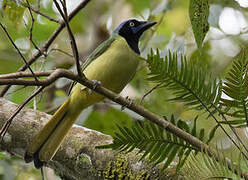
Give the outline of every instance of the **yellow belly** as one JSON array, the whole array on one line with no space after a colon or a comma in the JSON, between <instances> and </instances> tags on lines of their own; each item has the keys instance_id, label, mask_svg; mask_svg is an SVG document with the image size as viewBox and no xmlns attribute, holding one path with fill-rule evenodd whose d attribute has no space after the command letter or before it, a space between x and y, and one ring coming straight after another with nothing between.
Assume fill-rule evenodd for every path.
<instances>
[{"instance_id":1,"label":"yellow belly","mask_svg":"<svg viewBox=\"0 0 248 180\"><path fill-rule=\"evenodd\" d=\"M120 38L112 43L110 48L100 56L92 62L88 66L84 71L86 77L91 80L96 80L100 81L102 86L115 92L118 93L122 90L135 74L138 64L139 60L138 59L138 55L131 49L123 38ZM84 108L102 100L104 97L96 93L90 93L84 86L80 84L76 84L72 91L71 98L72 103L79 102L74 105Z\"/></svg>"}]
</instances>

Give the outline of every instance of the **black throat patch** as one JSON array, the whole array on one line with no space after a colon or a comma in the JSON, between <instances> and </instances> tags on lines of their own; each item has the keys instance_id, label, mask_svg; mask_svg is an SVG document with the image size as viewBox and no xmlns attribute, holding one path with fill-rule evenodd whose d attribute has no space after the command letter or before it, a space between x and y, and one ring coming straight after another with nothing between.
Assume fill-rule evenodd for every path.
<instances>
[{"instance_id":1,"label":"black throat patch","mask_svg":"<svg viewBox=\"0 0 248 180\"><path fill-rule=\"evenodd\" d=\"M131 33L132 32L126 31L125 32L122 28L119 32L119 36L120 35L125 38L125 39L130 47L135 53L140 54L140 51L138 46L139 40L139 36L136 35Z\"/></svg>"}]
</instances>

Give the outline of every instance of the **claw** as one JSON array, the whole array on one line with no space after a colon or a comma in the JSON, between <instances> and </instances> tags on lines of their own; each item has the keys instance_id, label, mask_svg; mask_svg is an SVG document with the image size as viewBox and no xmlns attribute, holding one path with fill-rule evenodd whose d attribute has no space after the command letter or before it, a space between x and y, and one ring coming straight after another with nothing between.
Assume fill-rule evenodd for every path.
<instances>
[{"instance_id":1,"label":"claw","mask_svg":"<svg viewBox=\"0 0 248 180\"><path fill-rule=\"evenodd\" d=\"M127 99L129 102L128 106L131 106L134 102L134 100L128 97L127 98Z\"/></svg>"},{"instance_id":2,"label":"claw","mask_svg":"<svg viewBox=\"0 0 248 180\"><path fill-rule=\"evenodd\" d=\"M101 85L101 81L93 80L92 79L93 84L93 88L91 89L88 89L89 94L92 94L92 89L94 90L98 85Z\"/></svg>"},{"instance_id":3,"label":"claw","mask_svg":"<svg viewBox=\"0 0 248 180\"><path fill-rule=\"evenodd\" d=\"M127 96L126 99L128 102L129 100L128 105L123 105L121 106L121 110L122 112L125 108L125 107L129 106L128 107L132 105L134 102L134 100L133 100Z\"/></svg>"},{"instance_id":4,"label":"claw","mask_svg":"<svg viewBox=\"0 0 248 180\"><path fill-rule=\"evenodd\" d=\"M92 80L93 84L93 90L99 85L101 85L101 82L96 80Z\"/></svg>"}]
</instances>

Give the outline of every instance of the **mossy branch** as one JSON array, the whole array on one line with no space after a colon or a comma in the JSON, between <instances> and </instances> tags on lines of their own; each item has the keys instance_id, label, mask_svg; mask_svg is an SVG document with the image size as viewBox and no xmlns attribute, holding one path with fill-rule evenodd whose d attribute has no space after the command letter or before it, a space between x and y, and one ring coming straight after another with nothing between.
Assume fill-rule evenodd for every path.
<instances>
[{"instance_id":1,"label":"mossy branch","mask_svg":"<svg viewBox=\"0 0 248 180\"><path fill-rule=\"evenodd\" d=\"M112 142L112 138L99 132L78 126L74 125L60 148L53 159L54 160L48 162L47 166L53 169L62 177L68 179L94 179L119 178L125 176L130 178L127 179L133 179L141 177L144 177L152 179L161 178L165 176L165 172L161 174L159 167L153 168L144 161L139 161L140 156L137 156L135 151L126 155L121 154L111 150L94 149L98 145L108 144ZM1 150L7 151L12 154L23 157L26 148L35 134L38 132L50 117L48 114L31 109L25 108L15 117L12 123L0 146ZM3 98L0 98L0 127L5 123L19 105L17 105Z\"/></svg>"}]
</instances>

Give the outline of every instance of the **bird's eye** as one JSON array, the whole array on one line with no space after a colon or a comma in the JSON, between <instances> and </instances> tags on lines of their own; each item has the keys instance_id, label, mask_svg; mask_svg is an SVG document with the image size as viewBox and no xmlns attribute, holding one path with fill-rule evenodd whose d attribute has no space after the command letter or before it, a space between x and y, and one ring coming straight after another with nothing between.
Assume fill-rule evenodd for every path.
<instances>
[{"instance_id":1,"label":"bird's eye","mask_svg":"<svg viewBox=\"0 0 248 180\"><path fill-rule=\"evenodd\" d=\"M130 22L129 26L130 25L132 27L135 25L134 22Z\"/></svg>"}]
</instances>

